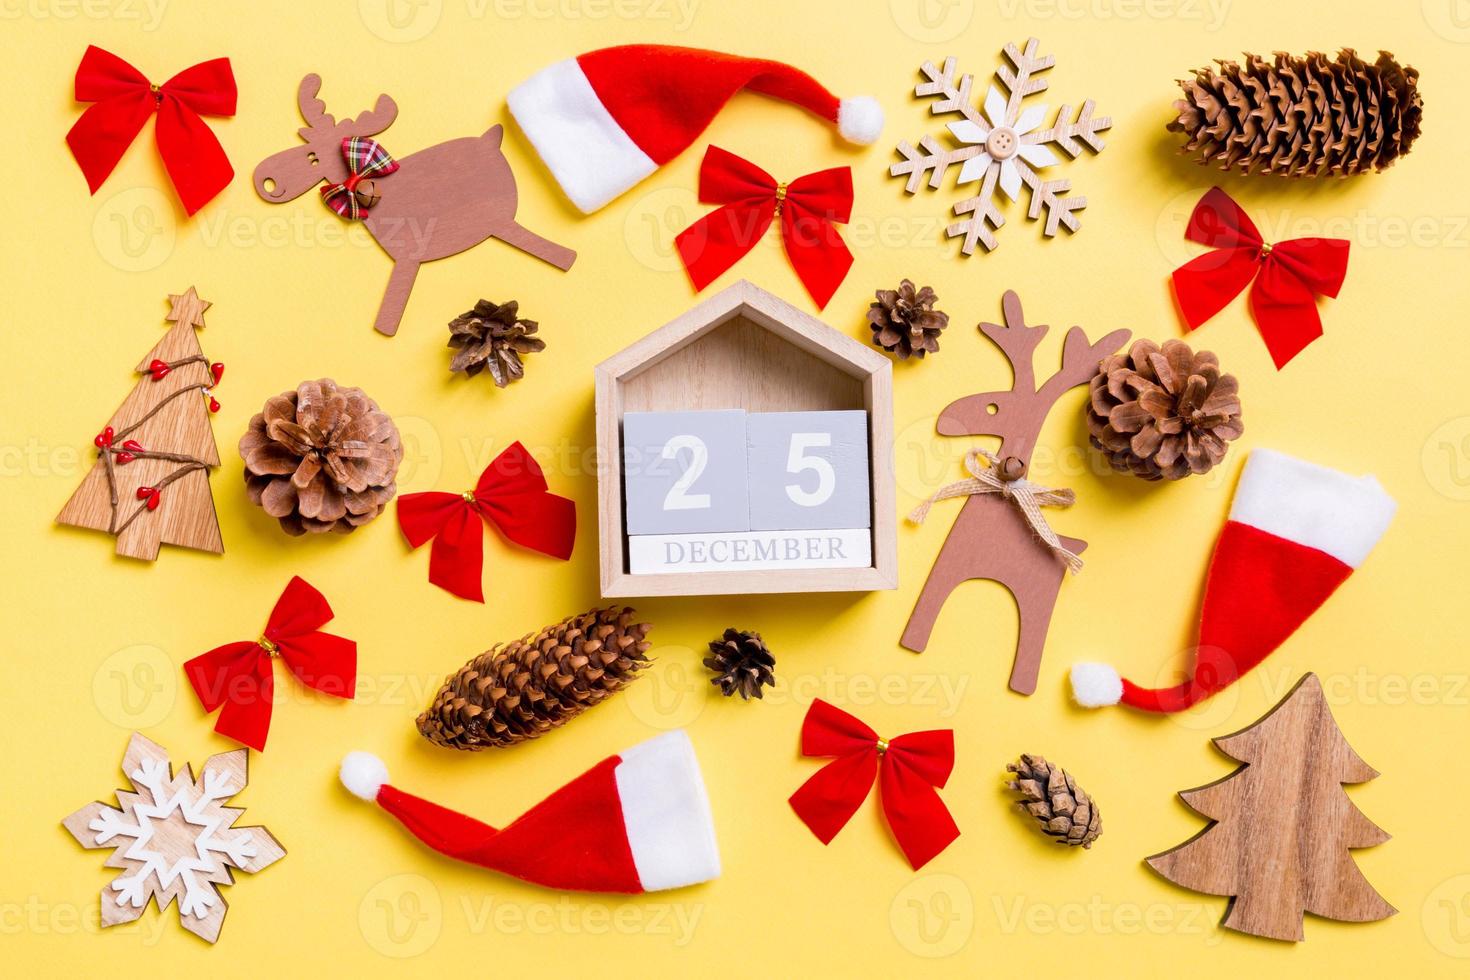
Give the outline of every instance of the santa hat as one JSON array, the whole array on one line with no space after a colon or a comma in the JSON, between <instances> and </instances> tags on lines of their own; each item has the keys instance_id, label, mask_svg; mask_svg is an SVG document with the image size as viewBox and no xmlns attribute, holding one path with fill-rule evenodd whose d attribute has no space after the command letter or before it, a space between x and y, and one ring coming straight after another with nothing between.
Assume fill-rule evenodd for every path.
<instances>
[{"instance_id":1,"label":"santa hat","mask_svg":"<svg viewBox=\"0 0 1470 980\"><path fill-rule=\"evenodd\" d=\"M1153 690L1137 686L1103 663L1075 664L1070 675L1075 699L1085 707L1122 703L1145 711L1172 712L1184 710L1231 684L1277 648L1344 582L1369 554L1390 523L1397 506L1372 476L1354 477L1269 450L1256 449L1246 463L1226 525L1216 544L1203 595L1196 661L1192 678L1176 687Z\"/></svg>"},{"instance_id":2,"label":"santa hat","mask_svg":"<svg viewBox=\"0 0 1470 980\"><path fill-rule=\"evenodd\" d=\"M630 45L603 49L551 65L513 89L507 97L509 109L570 200L585 213L594 212L645 178L692 144L732 96L744 89L796 104L836 125L841 136L851 143L870 144L879 137L884 120L880 105L869 96L840 100L810 76L782 62L741 57L708 50L657 45Z\"/></svg>"},{"instance_id":3,"label":"santa hat","mask_svg":"<svg viewBox=\"0 0 1470 980\"><path fill-rule=\"evenodd\" d=\"M707 798L694 750L683 731L671 731L602 761L501 829L389 786L386 767L380 759L365 752L352 752L342 760L340 780L354 795L378 803L423 842L446 855L552 888L583 891L633 893L677 888L713 879L720 874L720 861Z\"/></svg>"}]
</instances>

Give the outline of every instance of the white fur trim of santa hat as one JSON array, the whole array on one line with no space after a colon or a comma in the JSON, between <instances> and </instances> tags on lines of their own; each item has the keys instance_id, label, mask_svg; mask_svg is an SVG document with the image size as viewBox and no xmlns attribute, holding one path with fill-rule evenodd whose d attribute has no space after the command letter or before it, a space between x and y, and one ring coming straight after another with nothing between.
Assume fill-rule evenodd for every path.
<instances>
[{"instance_id":1,"label":"white fur trim of santa hat","mask_svg":"<svg viewBox=\"0 0 1470 980\"><path fill-rule=\"evenodd\" d=\"M677 888L719 877L721 866L710 807L698 762L688 736L680 729L650 739L620 753L615 777L628 841L640 881L646 891Z\"/></svg>"},{"instance_id":2,"label":"white fur trim of santa hat","mask_svg":"<svg viewBox=\"0 0 1470 980\"><path fill-rule=\"evenodd\" d=\"M1395 513L1397 505L1372 475L1353 476L1268 449L1256 448L1249 456L1233 500L1229 519L1330 555L1356 570L1386 531Z\"/></svg>"},{"instance_id":3,"label":"white fur trim of santa hat","mask_svg":"<svg viewBox=\"0 0 1470 980\"><path fill-rule=\"evenodd\" d=\"M568 59L543 69L507 94L507 105L517 122L572 203L585 213L594 212L656 171L657 165L628 135L606 109L576 59Z\"/></svg>"}]
</instances>

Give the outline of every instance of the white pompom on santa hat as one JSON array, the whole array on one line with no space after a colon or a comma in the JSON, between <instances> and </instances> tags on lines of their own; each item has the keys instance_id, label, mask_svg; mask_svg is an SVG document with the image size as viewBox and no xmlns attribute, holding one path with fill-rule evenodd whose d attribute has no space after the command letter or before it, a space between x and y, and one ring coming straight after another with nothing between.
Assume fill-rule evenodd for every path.
<instances>
[{"instance_id":1,"label":"white pompom on santa hat","mask_svg":"<svg viewBox=\"0 0 1470 980\"><path fill-rule=\"evenodd\" d=\"M597 210L647 177L694 142L733 95L745 89L796 104L835 125L845 141L864 145L874 143L881 133L884 113L872 97L839 99L809 75L781 62L736 56L708 50L659 45L629 45L598 50L548 66L512 90L507 97L508 108L569 199L586 214Z\"/></svg>"},{"instance_id":2,"label":"white pompom on santa hat","mask_svg":"<svg viewBox=\"0 0 1470 980\"><path fill-rule=\"evenodd\" d=\"M501 829L392 787L383 761L366 752L350 752L341 762L340 779L357 797L378 803L424 843L446 855L548 887L578 891L632 893L674 889L719 877L720 861L708 800L692 745L683 731L674 731L656 737L602 761Z\"/></svg>"},{"instance_id":3,"label":"white pompom on santa hat","mask_svg":"<svg viewBox=\"0 0 1470 980\"><path fill-rule=\"evenodd\" d=\"M1397 506L1372 476L1352 476L1267 449L1256 449L1249 457L1237 488L1227 523L1216 544L1203 593L1196 659L1191 679L1174 687L1152 690L1135 685L1105 663L1077 663L1071 676L1074 698L1084 707L1097 707L1120 703L1142 710L1167 713L1185 710L1226 687L1263 661L1301 626L1369 555L1392 519Z\"/></svg>"}]
</instances>

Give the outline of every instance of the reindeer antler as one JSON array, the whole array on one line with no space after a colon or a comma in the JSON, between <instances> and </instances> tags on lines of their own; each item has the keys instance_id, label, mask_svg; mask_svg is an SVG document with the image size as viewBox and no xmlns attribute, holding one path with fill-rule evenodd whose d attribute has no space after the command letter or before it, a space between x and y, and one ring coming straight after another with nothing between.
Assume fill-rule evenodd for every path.
<instances>
[{"instance_id":1,"label":"reindeer antler","mask_svg":"<svg viewBox=\"0 0 1470 980\"><path fill-rule=\"evenodd\" d=\"M1079 326L1073 326L1065 336L1061 369L1043 384L1041 392L1050 396L1053 400L1069 389L1090 380L1104 357L1117 351L1131 337L1131 331L1124 329L1115 330L1095 342L1089 342L1083 329Z\"/></svg>"},{"instance_id":2,"label":"reindeer antler","mask_svg":"<svg viewBox=\"0 0 1470 980\"><path fill-rule=\"evenodd\" d=\"M324 102L316 97L321 85L321 77L313 72L303 77L298 90L298 104L303 118L307 123L307 129L332 128L335 124L334 118L326 112Z\"/></svg>"},{"instance_id":3,"label":"reindeer antler","mask_svg":"<svg viewBox=\"0 0 1470 980\"><path fill-rule=\"evenodd\" d=\"M398 111L395 101L387 94L380 94L374 108L364 112L349 122L354 135L369 136L379 134L388 128L396 118Z\"/></svg>"},{"instance_id":4,"label":"reindeer antler","mask_svg":"<svg viewBox=\"0 0 1470 980\"><path fill-rule=\"evenodd\" d=\"M979 323L977 328L996 344L1007 356L1011 363L1013 371L1013 391L1036 391L1032 356L1035 350L1048 331L1048 324L1026 325L1020 299L1014 291L1008 289L1003 296L1002 303L1005 325L986 322Z\"/></svg>"}]
</instances>

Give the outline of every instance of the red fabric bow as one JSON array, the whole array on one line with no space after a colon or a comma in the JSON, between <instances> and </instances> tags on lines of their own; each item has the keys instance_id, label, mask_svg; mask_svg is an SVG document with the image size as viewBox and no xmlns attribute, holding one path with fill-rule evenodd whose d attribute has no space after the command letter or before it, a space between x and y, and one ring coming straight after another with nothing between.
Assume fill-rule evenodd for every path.
<instances>
[{"instance_id":1,"label":"red fabric bow","mask_svg":"<svg viewBox=\"0 0 1470 980\"><path fill-rule=\"evenodd\" d=\"M127 62L100 48L89 45L75 76L75 100L92 103L65 137L94 195L113 170L151 113L157 112L156 142L169 176L188 214L192 215L226 186L235 174L219 142L199 115L233 116L236 109L236 87L228 58L213 59L186 69L157 87Z\"/></svg>"},{"instance_id":2,"label":"red fabric bow","mask_svg":"<svg viewBox=\"0 0 1470 980\"><path fill-rule=\"evenodd\" d=\"M794 793L789 802L800 818L824 844L831 842L866 798L877 775L883 810L891 830L914 870L918 870L959 836L958 829L936 790L945 785L954 765L953 731L947 730L922 731L883 741L862 721L818 698L811 705L801 728L802 755L813 757L836 757Z\"/></svg>"},{"instance_id":3,"label":"red fabric bow","mask_svg":"<svg viewBox=\"0 0 1470 980\"><path fill-rule=\"evenodd\" d=\"M365 220L368 212L376 203L375 197L362 194L360 187L366 182L368 192L374 191L374 178L388 175L397 171L400 166L376 140L364 137L347 137L342 140L341 149L348 171L348 177L343 182L330 182L321 188L320 193L323 201L330 210L348 220Z\"/></svg>"},{"instance_id":4,"label":"red fabric bow","mask_svg":"<svg viewBox=\"0 0 1470 980\"><path fill-rule=\"evenodd\" d=\"M1173 280L1180 307L1190 328L1197 328L1225 306L1254 280L1249 299L1252 312L1278 371L1323 332L1315 295L1337 296L1345 278L1350 243L1343 239L1299 238L1267 246L1249 216L1218 186L1207 192L1192 212L1185 237L1217 250L1195 258L1173 272Z\"/></svg>"},{"instance_id":5,"label":"red fabric bow","mask_svg":"<svg viewBox=\"0 0 1470 980\"><path fill-rule=\"evenodd\" d=\"M574 501L551 493L536 461L518 441L503 451L481 474L474 491L468 493L424 492L400 496L397 511L400 527L411 546L416 549L432 538L429 581L462 598L484 602L482 586L483 538L479 517L493 525L513 543L565 560L571 555L575 537L576 519Z\"/></svg>"},{"instance_id":6,"label":"red fabric bow","mask_svg":"<svg viewBox=\"0 0 1470 980\"><path fill-rule=\"evenodd\" d=\"M784 246L794 269L819 308L825 307L854 260L833 224L849 222L853 200L851 172L846 166L809 174L787 184L779 184L760 167L711 144L700 166L699 201L724 205L700 219L676 236L676 245L696 290L701 290L751 250L765 234L775 216L780 215Z\"/></svg>"},{"instance_id":7,"label":"red fabric bow","mask_svg":"<svg viewBox=\"0 0 1470 980\"><path fill-rule=\"evenodd\" d=\"M264 750L270 724L273 694L273 659L280 658L302 683L326 694L350 700L355 696L356 666L356 642L318 630L333 618L333 612L322 594L299 577L294 576L276 603L261 639L225 644L188 661L183 669L206 712L222 709L214 731L258 750Z\"/></svg>"}]
</instances>

